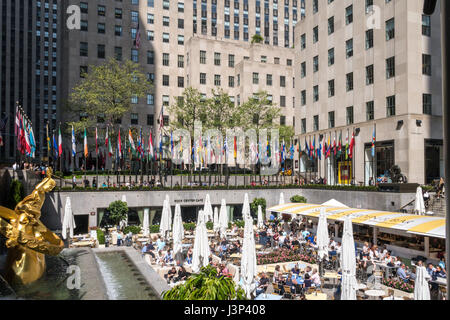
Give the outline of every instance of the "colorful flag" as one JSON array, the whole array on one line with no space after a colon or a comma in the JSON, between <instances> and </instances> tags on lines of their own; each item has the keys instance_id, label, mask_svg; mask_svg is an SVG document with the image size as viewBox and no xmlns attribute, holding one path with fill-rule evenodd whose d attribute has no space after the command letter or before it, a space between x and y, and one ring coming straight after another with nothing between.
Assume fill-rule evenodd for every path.
<instances>
[{"instance_id":1,"label":"colorful flag","mask_svg":"<svg viewBox=\"0 0 450 320\"><path fill-rule=\"evenodd\" d=\"M234 136L234 159L237 159L237 138L238 137Z\"/></svg>"},{"instance_id":2,"label":"colorful flag","mask_svg":"<svg viewBox=\"0 0 450 320\"><path fill-rule=\"evenodd\" d=\"M355 145L355 139L354 132L352 133L352 137L349 147L349 156L351 160L353 156L353 149Z\"/></svg>"},{"instance_id":3,"label":"colorful flag","mask_svg":"<svg viewBox=\"0 0 450 320\"><path fill-rule=\"evenodd\" d=\"M74 130L73 125L72 126L72 156L75 157L76 155L76 142Z\"/></svg>"},{"instance_id":4,"label":"colorful flag","mask_svg":"<svg viewBox=\"0 0 450 320\"><path fill-rule=\"evenodd\" d=\"M57 142L56 140L54 130L53 133L53 147L55 155L55 158L58 158L59 155Z\"/></svg>"},{"instance_id":5,"label":"colorful flag","mask_svg":"<svg viewBox=\"0 0 450 320\"><path fill-rule=\"evenodd\" d=\"M341 131L339 136L338 149L338 156L341 156L342 152L342 131Z\"/></svg>"},{"instance_id":6,"label":"colorful flag","mask_svg":"<svg viewBox=\"0 0 450 320\"><path fill-rule=\"evenodd\" d=\"M348 160L349 152L348 134L348 132L347 130L346 137L345 153L345 159Z\"/></svg>"},{"instance_id":7,"label":"colorful flag","mask_svg":"<svg viewBox=\"0 0 450 320\"><path fill-rule=\"evenodd\" d=\"M131 154L134 155L136 154L136 149L132 135L131 129L129 129L129 133L128 138L131 149Z\"/></svg>"},{"instance_id":8,"label":"colorful flag","mask_svg":"<svg viewBox=\"0 0 450 320\"><path fill-rule=\"evenodd\" d=\"M337 150L336 139L336 132L335 132L333 144L334 156L338 155L337 154Z\"/></svg>"},{"instance_id":9,"label":"colorful flag","mask_svg":"<svg viewBox=\"0 0 450 320\"><path fill-rule=\"evenodd\" d=\"M88 156L88 149L87 136L86 127L84 130L84 155L86 159Z\"/></svg>"},{"instance_id":10,"label":"colorful flag","mask_svg":"<svg viewBox=\"0 0 450 320\"><path fill-rule=\"evenodd\" d=\"M375 149L376 143L376 128L374 124L373 134L372 141L372 146L371 150L372 152L372 157L375 157L375 153L376 147Z\"/></svg>"},{"instance_id":11,"label":"colorful flag","mask_svg":"<svg viewBox=\"0 0 450 320\"><path fill-rule=\"evenodd\" d=\"M121 137L120 129L119 127L118 140L118 145L117 149L118 151L118 155L119 159L122 159L122 152Z\"/></svg>"},{"instance_id":12,"label":"colorful flag","mask_svg":"<svg viewBox=\"0 0 450 320\"><path fill-rule=\"evenodd\" d=\"M139 49L141 42L140 26L139 19L138 20L138 24L137 28L136 37L134 43L136 47L136 49Z\"/></svg>"},{"instance_id":13,"label":"colorful flag","mask_svg":"<svg viewBox=\"0 0 450 320\"><path fill-rule=\"evenodd\" d=\"M150 131L149 138L149 147L148 145L149 150L149 154L151 157L152 159L155 156L155 160L156 160L156 155L155 155L154 154L154 150L152 138L152 134Z\"/></svg>"},{"instance_id":14,"label":"colorful flag","mask_svg":"<svg viewBox=\"0 0 450 320\"><path fill-rule=\"evenodd\" d=\"M51 148L50 145L50 140L48 126L48 122L46 126L47 140L47 151L48 149L47 153L49 157L50 155Z\"/></svg>"}]
</instances>

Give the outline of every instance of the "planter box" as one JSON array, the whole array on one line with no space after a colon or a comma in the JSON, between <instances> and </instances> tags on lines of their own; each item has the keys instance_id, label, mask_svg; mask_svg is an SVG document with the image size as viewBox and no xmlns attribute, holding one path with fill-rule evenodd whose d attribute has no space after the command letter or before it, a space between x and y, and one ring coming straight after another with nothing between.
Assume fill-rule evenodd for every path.
<instances>
[{"instance_id":1,"label":"planter box","mask_svg":"<svg viewBox=\"0 0 450 320\"><path fill-rule=\"evenodd\" d=\"M406 193L415 193L417 188L420 185L416 183L397 184L391 183L382 183L384 184L379 184L379 191L382 192Z\"/></svg>"}]
</instances>

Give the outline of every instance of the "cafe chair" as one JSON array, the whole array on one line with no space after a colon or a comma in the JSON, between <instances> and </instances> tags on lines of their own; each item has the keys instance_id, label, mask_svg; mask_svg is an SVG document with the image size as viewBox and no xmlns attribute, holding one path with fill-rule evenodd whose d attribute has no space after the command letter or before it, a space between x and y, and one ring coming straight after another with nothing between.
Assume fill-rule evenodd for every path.
<instances>
[{"instance_id":1,"label":"cafe chair","mask_svg":"<svg viewBox=\"0 0 450 320\"><path fill-rule=\"evenodd\" d=\"M284 295L283 295L284 297L289 296L287 297L292 298L294 295L290 286L285 285L284 287L283 285L284 291Z\"/></svg>"},{"instance_id":2,"label":"cafe chair","mask_svg":"<svg viewBox=\"0 0 450 320\"><path fill-rule=\"evenodd\" d=\"M274 293L279 295L280 293L281 295L281 290L278 284L276 283L272 283L273 289L273 291Z\"/></svg>"}]
</instances>

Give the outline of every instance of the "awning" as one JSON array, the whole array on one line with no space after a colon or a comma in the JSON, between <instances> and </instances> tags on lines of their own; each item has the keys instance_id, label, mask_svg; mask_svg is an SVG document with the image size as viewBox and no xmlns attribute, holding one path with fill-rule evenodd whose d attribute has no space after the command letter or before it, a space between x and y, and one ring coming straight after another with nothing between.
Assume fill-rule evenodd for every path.
<instances>
[{"instance_id":1,"label":"awning","mask_svg":"<svg viewBox=\"0 0 450 320\"><path fill-rule=\"evenodd\" d=\"M288 204L278 205L268 209L269 212L315 217L319 218L320 210L324 206L327 219L334 220L343 221L346 216L351 215L353 223L388 229L392 229L414 234L431 237L441 238L445 238L445 229L446 223L445 218L414 215L392 212L373 210L348 208L311 204L292 203Z\"/></svg>"}]
</instances>

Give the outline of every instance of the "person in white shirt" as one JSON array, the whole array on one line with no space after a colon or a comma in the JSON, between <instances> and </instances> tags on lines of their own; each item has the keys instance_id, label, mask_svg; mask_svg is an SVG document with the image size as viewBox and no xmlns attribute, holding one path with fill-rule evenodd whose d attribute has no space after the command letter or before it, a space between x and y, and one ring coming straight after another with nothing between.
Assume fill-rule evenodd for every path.
<instances>
[{"instance_id":1,"label":"person in white shirt","mask_svg":"<svg viewBox=\"0 0 450 320\"><path fill-rule=\"evenodd\" d=\"M318 271L315 267L315 269L313 269L311 277L311 281L313 282L314 287L318 288L319 287L321 286L321 281L320 277L318 273Z\"/></svg>"},{"instance_id":2,"label":"person in white shirt","mask_svg":"<svg viewBox=\"0 0 450 320\"><path fill-rule=\"evenodd\" d=\"M369 247L369 243L367 242L365 242L362 248L362 250L364 253L368 253L369 249L370 249Z\"/></svg>"},{"instance_id":3,"label":"person in white shirt","mask_svg":"<svg viewBox=\"0 0 450 320\"><path fill-rule=\"evenodd\" d=\"M279 238L278 242L280 247L284 244L284 241L287 235L286 232L283 232L283 233Z\"/></svg>"}]
</instances>

